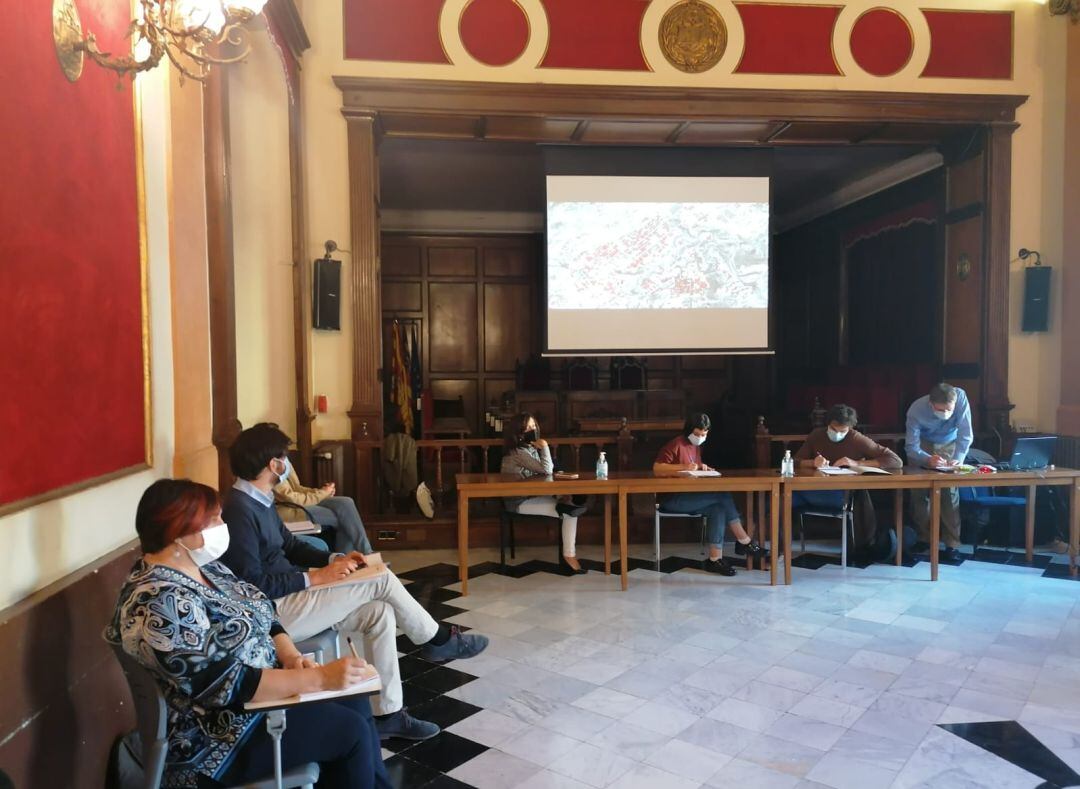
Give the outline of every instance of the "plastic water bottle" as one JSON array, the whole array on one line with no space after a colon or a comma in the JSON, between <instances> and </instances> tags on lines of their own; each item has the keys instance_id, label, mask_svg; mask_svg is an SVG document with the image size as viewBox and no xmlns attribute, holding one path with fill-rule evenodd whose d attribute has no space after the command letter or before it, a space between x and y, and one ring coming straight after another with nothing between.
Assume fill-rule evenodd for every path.
<instances>
[{"instance_id":1,"label":"plastic water bottle","mask_svg":"<svg viewBox=\"0 0 1080 789\"><path fill-rule=\"evenodd\" d=\"M794 477L794 462L790 450L786 450L781 463L781 476L786 477Z\"/></svg>"},{"instance_id":2,"label":"plastic water bottle","mask_svg":"<svg viewBox=\"0 0 1080 789\"><path fill-rule=\"evenodd\" d=\"M601 451L596 464L596 479L600 480L604 480L608 479L608 463L606 457L606 452Z\"/></svg>"}]
</instances>

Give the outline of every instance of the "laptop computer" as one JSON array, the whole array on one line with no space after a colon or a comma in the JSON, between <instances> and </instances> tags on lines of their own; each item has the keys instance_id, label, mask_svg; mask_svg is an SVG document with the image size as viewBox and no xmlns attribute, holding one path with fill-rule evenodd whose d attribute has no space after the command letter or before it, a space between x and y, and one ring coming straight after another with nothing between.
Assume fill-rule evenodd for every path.
<instances>
[{"instance_id":1,"label":"laptop computer","mask_svg":"<svg viewBox=\"0 0 1080 789\"><path fill-rule=\"evenodd\" d=\"M999 464L1000 468L1010 470L1023 471L1047 468L1052 462L1058 436L1021 436L1016 439L1011 457Z\"/></svg>"}]
</instances>

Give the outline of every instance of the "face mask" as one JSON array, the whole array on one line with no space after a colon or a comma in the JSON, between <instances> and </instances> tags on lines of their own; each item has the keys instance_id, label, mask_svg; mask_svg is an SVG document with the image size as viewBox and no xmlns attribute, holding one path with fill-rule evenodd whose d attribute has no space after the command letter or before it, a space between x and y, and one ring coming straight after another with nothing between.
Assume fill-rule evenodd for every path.
<instances>
[{"instance_id":1,"label":"face mask","mask_svg":"<svg viewBox=\"0 0 1080 789\"><path fill-rule=\"evenodd\" d=\"M284 464L284 469L279 475L278 473L279 480L278 484L287 480L292 472L291 464L287 456L284 458L279 458Z\"/></svg>"},{"instance_id":2,"label":"face mask","mask_svg":"<svg viewBox=\"0 0 1080 789\"><path fill-rule=\"evenodd\" d=\"M201 532L204 542L203 546L193 549L189 548L178 540L178 544L187 551L191 559L200 567L221 557L229 547L229 532L226 524L223 523L206 528Z\"/></svg>"},{"instance_id":3,"label":"face mask","mask_svg":"<svg viewBox=\"0 0 1080 789\"><path fill-rule=\"evenodd\" d=\"M688 435L688 439L692 445L696 446L700 446L705 443L707 436L699 435L692 433Z\"/></svg>"},{"instance_id":4,"label":"face mask","mask_svg":"<svg viewBox=\"0 0 1080 789\"><path fill-rule=\"evenodd\" d=\"M537 432L535 429L527 431L523 435L523 440L527 443L534 443L537 439Z\"/></svg>"},{"instance_id":5,"label":"face mask","mask_svg":"<svg viewBox=\"0 0 1080 789\"><path fill-rule=\"evenodd\" d=\"M935 416L939 419L945 421L952 417L954 412L951 408L950 410L943 412L935 410Z\"/></svg>"},{"instance_id":6,"label":"face mask","mask_svg":"<svg viewBox=\"0 0 1080 789\"><path fill-rule=\"evenodd\" d=\"M841 432L835 431L831 429L827 429L827 434L830 441L837 443L845 439L848 433L847 431Z\"/></svg>"}]
</instances>

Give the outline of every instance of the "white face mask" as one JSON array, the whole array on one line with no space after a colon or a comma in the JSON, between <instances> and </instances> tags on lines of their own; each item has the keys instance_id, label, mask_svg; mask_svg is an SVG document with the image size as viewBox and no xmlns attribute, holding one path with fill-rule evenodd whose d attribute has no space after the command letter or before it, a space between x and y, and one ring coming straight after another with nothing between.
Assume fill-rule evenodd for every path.
<instances>
[{"instance_id":1,"label":"white face mask","mask_svg":"<svg viewBox=\"0 0 1080 789\"><path fill-rule=\"evenodd\" d=\"M289 460L287 456L283 458L278 459L284 463L284 470L277 475L279 478L278 484L288 479L292 472L291 462Z\"/></svg>"},{"instance_id":2,"label":"white face mask","mask_svg":"<svg viewBox=\"0 0 1080 789\"><path fill-rule=\"evenodd\" d=\"M707 436L699 435L692 433L688 435L688 441L695 446L700 446L705 443Z\"/></svg>"},{"instance_id":3,"label":"white face mask","mask_svg":"<svg viewBox=\"0 0 1080 789\"><path fill-rule=\"evenodd\" d=\"M200 567L218 559L225 553L229 546L229 532L226 524L222 523L207 528L201 531L204 542L203 546L192 549L177 540L178 544L187 551L191 559Z\"/></svg>"},{"instance_id":4,"label":"white face mask","mask_svg":"<svg viewBox=\"0 0 1080 789\"><path fill-rule=\"evenodd\" d=\"M841 432L835 431L831 429L828 429L827 432L828 437L832 442L837 443L845 439L848 434L848 431Z\"/></svg>"},{"instance_id":5,"label":"white face mask","mask_svg":"<svg viewBox=\"0 0 1080 789\"><path fill-rule=\"evenodd\" d=\"M944 421L952 417L955 410L951 409L943 412L941 411L935 410L934 413L937 418Z\"/></svg>"}]
</instances>

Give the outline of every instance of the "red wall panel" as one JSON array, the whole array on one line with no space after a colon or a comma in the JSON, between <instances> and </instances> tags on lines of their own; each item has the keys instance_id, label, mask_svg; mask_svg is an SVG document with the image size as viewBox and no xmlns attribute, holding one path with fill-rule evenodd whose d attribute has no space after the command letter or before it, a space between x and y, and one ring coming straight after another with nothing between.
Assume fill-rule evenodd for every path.
<instances>
[{"instance_id":1,"label":"red wall panel","mask_svg":"<svg viewBox=\"0 0 1080 789\"><path fill-rule=\"evenodd\" d=\"M52 42L51 2L6 3L0 31L0 127L3 131L4 172L0 194L0 259L5 277L0 304L0 384L0 506L145 462L145 430L141 267L134 111L131 84L87 61L81 79L72 85L61 73ZM119 36L129 19L125 3L79 4L84 28L96 31L103 49L120 48Z\"/></svg>"},{"instance_id":2,"label":"red wall panel","mask_svg":"<svg viewBox=\"0 0 1080 789\"><path fill-rule=\"evenodd\" d=\"M852 55L857 64L869 73L878 76L888 76L900 71L909 61L913 51L914 42L912 31L906 19L892 9L877 8L864 13L856 21L851 32L850 45Z\"/></svg>"},{"instance_id":3,"label":"red wall panel","mask_svg":"<svg viewBox=\"0 0 1080 789\"><path fill-rule=\"evenodd\" d=\"M1011 79L1013 67L1013 16L1011 12L933 10L923 9L930 30L931 44L930 56L921 76L988 79Z\"/></svg>"},{"instance_id":4,"label":"red wall panel","mask_svg":"<svg viewBox=\"0 0 1080 789\"><path fill-rule=\"evenodd\" d=\"M770 3L735 3L745 30L745 48L736 72L766 74L804 74L837 75L841 74L833 56L832 39L834 26L841 10L839 6L782 5Z\"/></svg>"},{"instance_id":5,"label":"red wall panel","mask_svg":"<svg viewBox=\"0 0 1080 789\"><path fill-rule=\"evenodd\" d=\"M500 66L511 63L521 55L529 41L529 22L522 8L513 0L472 0L462 14L459 30L463 45L477 60L489 65Z\"/></svg>"},{"instance_id":6,"label":"red wall panel","mask_svg":"<svg viewBox=\"0 0 1080 789\"><path fill-rule=\"evenodd\" d=\"M444 0L344 0L344 50L346 59L359 59L429 63L448 63L439 34L439 19ZM316 0L320 2L333 2L333 0Z\"/></svg>"},{"instance_id":7,"label":"red wall panel","mask_svg":"<svg viewBox=\"0 0 1080 789\"><path fill-rule=\"evenodd\" d=\"M649 4L648 0L542 0L549 22L550 32L548 49L540 67L645 71L650 70L640 49L641 20Z\"/></svg>"}]
</instances>

